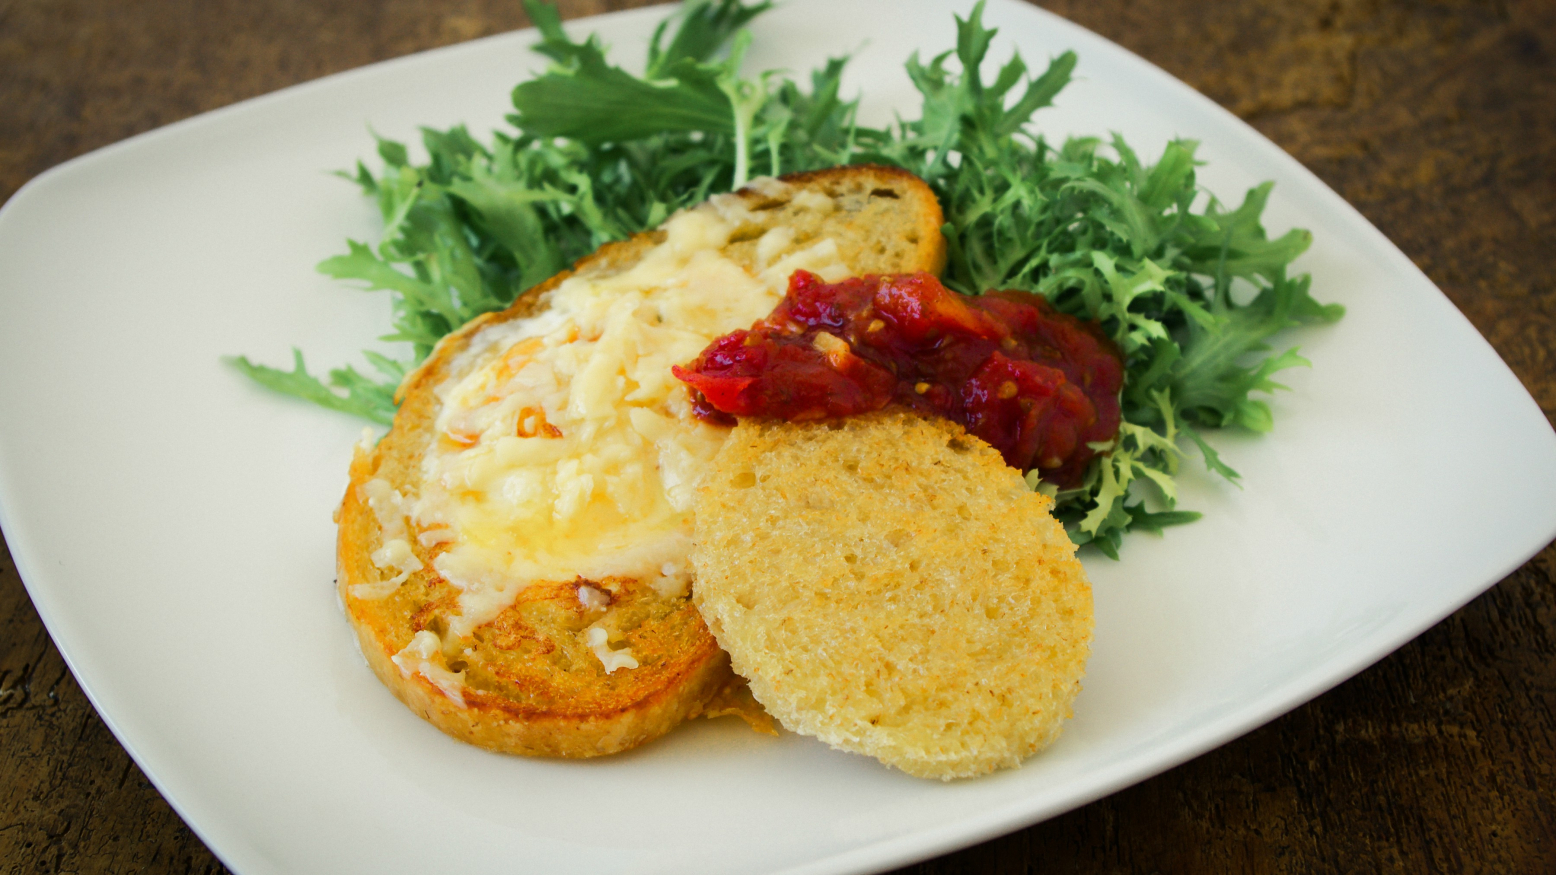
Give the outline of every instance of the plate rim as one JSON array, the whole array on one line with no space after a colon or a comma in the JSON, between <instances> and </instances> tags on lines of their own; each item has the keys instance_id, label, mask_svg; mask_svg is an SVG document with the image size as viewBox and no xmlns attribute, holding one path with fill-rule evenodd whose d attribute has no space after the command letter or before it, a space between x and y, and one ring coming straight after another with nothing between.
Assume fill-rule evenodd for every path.
<instances>
[{"instance_id":1,"label":"plate rim","mask_svg":"<svg viewBox=\"0 0 1556 875\"><path fill-rule=\"evenodd\" d=\"M1036 806L1020 799L909 837L897 836L861 843L848 850L779 871L787 874L860 871L903 865L963 848L1064 813L1164 772L1267 723L1357 675L1493 587L1543 549L1556 534L1553 524L1541 541L1506 554L1519 557L1479 563L1495 570L1461 599L1413 613L1386 637L1370 637L1340 650L1316 668L1297 676L1296 693L1290 680L1260 697L1257 704L1219 717L1196 736L1168 744L1165 757L1159 745L1143 748L1111 765L1107 778L1077 797ZM532 26L389 59L289 86L170 123L74 157L49 168L26 182L0 208L0 236L11 219L62 179L133 149L148 148L193 129L222 124L231 117L401 66L432 63L492 43L532 39ZM1302 178L1333 213L1373 236L1372 247L1388 251L1392 270L1403 270L1431 288L1522 392L1522 400L1546 421L1546 445L1556 451L1556 434L1527 390L1486 339L1430 278L1370 221L1314 173L1250 125L1144 58L1047 10L1012 0L992 0L991 4L1034 14L1144 67L1156 78L1181 92L1181 97L1241 127L1248 141L1260 145L1260 163L1279 163L1286 172ZM96 681L79 672L73 648L60 645L53 593L30 582L45 579L41 558L33 555L28 525L5 497L12 493L0 468L0 519L19 577L62 658L102 720L173 809L223 863L231 866L241 845L245 866L259 863L257 852L239 835L217 835L203 817L188 808L182 794L170 791L157 771L146 767L142 750L124 732L114 715L102 707ZM567 20L570 27L584 27L607 20L660 18L667 7L653 6ZM941 0L926 0L949 11L955 4Z\"/></svg>"}]
</instances>

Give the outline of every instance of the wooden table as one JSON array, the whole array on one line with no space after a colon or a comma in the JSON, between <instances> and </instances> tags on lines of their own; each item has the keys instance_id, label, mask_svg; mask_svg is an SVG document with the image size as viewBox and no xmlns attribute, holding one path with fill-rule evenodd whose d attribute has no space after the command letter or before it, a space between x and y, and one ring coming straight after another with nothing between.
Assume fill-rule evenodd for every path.
<instances>
[{"instance_id":1,"label":"wooden table","mask_svg":"<svg viewBox=\"0 0 1556 875\"><path fill-rule=\"evenodd\" d=\"M1549 547L1492 590L1357 678L1251 734L1161 776L1029 829L904 870L917 873L1028 872L1556 872L1556 548ZM1412 257L1495 346L1551 418L1556 408L1556 5L1546 0L1207 0L1049 0L1046 5L1162 66L1243 117L1321 176ZM54 164L134 134L284 86L395 56L526 25L514 0L434 0L364 3L347 0L0 0L0 200ZM225 871L133 765L85 700L35 614L7 553L0 555L0 872ZM1474 448L1467 450L1424 477L1474 476ZM561 4L569 17L641 3L578 0Z\"/></svg>"}]
</instances>

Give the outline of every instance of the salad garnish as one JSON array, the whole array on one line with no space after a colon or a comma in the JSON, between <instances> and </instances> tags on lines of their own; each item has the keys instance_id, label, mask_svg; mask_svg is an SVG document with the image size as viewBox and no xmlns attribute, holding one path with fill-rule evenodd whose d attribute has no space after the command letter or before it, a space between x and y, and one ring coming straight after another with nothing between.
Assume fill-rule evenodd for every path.
<instances>
[{"instance_id":1,"label":"salad garnish","mask_svg":"<svg viewBox=\"0 0 1556 875\"><path fill-rule=\"evenodd\" d=\"M554 62L546 72L513 88L511 127L482 142L463 127L421 130L427 161L414 163L405 144L378 136L379 172L360 162L347 177L378 201L385 226L378 246L349 240L346 252L320 263L320 272L392 294L394 330L382 339L409 344L403 360L365 351L369 374L347 365L316 378L296 350L291 371L233 358L240 370L273 389L379 423L393 421L395 388L441 337L482 313L499 309L599 246L657 226L675 211L744 184L750 178L865 162L899 166L924 178L942 202L950 258L942 282L964 295L1011 289L1041 294L1061 312L1096 321L1122 352L1125 364L1121 428L1072 489L1028 480L1056 497L1055 512L1077 544L1090 543L1114 559L1124 533L1189 522L1200 514L1176 508L1176 476L1188 445L1196 446L1208 469L1237 484L1240 475L1222 461L1201 431L1229 427L1269 432L1274 418L1261 395L1285 388L1272 378L1283 369L1309 363L1293 348L1274 353L1267 342L1293 325L1336 322L1344 308L1313 299L1308 274L1288 275L1289 264L1312 242L1309 232L1295 228L1271 240L1260 221L1273 184L1261 183L1230 208L1196 184L1196 141L1174 140L1149 164L1117 134L1049 142L1031 121L1070 82L1078 57L1066 51L1033 76L1018 52L986 77L985 65L995 30L982 25L982 2L956 24L956 47L924 62L915 52L905 69L923 99L918 116L878 129L857 123L858 100L840 94L847 57L832 58L799 83L780 70L743 77L741 61L752 37L746 26L773 4L729 0L690 0L655 30L642 76L611 65L597 36L578 42L566 35L554 6L524 0L542 39L534 48Z\"/></svg>"}]
</instances>

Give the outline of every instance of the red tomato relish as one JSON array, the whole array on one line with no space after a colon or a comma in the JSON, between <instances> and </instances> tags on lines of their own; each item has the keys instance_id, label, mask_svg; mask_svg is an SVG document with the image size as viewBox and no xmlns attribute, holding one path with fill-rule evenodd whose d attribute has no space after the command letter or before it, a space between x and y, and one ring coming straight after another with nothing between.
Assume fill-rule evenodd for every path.
<instances>
[{"instance_id":1,"label":"red tomato relish","mask_svg":"<svg viewBox=\"0 0 1556 875\"><path fill-rule=\"evenodd\" d=\"M796 421L845 416L880 409L892 402L954 420L1001 452L1008 464L1023 470L1038 469L1043 478L1062 487L1078 486L1095 453L1087 444L1111 441L1118 431L1123 368L1119 353L1096 325L1058 312L1039 295L1009 291L970 297L951 292L935 277L925 273L851 278L831 285L808 271L793 273L786 296L766 319L717 339L686 367L673 367L674 376L692 386L696 413L707 420L732 424L732 416L763 417Z\"/></svg>"}]
</instances>

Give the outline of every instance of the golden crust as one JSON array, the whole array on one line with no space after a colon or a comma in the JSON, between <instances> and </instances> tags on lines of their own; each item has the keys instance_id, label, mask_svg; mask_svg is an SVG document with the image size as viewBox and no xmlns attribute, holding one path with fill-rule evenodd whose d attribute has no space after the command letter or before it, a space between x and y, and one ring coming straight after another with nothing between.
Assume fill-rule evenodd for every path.
<instances>
[{"instance_id":1,"label":"golden crust","mask_svg":"<svg viewBox=\"0 0 1556 875\"><path fill-rule=\"evenodd\" d=\"M507 310L482 316L447 336L422 365L408 375L395 396L401 404L390 432L371 450L359 451L352 463L349 484L338 513L338 590L365 657L375 673L408 707L453 737L499 752L584 758L628 749L664 733L683 720L700 714L738 714L760 729L771 721L755 706L688 597L666 599L641 580L619 579L591 582L611 596L611 615L641 666L607 674L584 642L585 619L576 581L533 584L511 608L475 630L475 641L457 652L431 655L438 670L462 673L461 695L453 698L422 672L405 672L394 660L422 630L442 635L458 592L430 569L439 546L426 547L410 538L423 567L385 598L358 598L355 587L380 584L387 575L370 558L384 539L366 491L369 481L384 480L411 502L416 498L422 457L432 442L440 403L434 388L479 362L463 362L460 355L483 326L534 315L546 306L546 293L577 272L612 272L629 267L664 237L655 230L604 247L519 299ZM764 227L788 222L798 227L800 237L831 236L857 272L940 271L946 257L938 203L921 180L896 169L858 166L787 177L794 191L824 191L840 207L824 217L799 210L767 188L751 187L735 194L754 218L751 229L737 233L724 254L748 266L754 257L755 238Z\"/></svg>"},{"instance_id":2,"label":"golden crust","mask_svg":"<svg viewBox=\"0 0 1556 875\"><path fill-rule=\"evenodd\" d=\"M1083 675L1093 626L1090 586L1061 525L1050 516L1051 499L1031 491L995 450L948 421L891 410L845 420L814 423L742 421L715 459L699 493L694 554L697 606L755 696L784 726L922 777L966 777L1016 765L1057 738Z\"/></svg>"}]
</instances>

